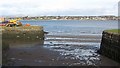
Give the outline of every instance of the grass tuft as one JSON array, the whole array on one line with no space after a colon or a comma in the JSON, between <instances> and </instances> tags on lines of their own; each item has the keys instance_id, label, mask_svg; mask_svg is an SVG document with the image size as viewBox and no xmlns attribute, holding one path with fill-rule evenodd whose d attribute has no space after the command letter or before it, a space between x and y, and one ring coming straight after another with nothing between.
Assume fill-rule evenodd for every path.
<instances>
[{"instance_id":1,"label":"grass tuft","mask_svg":"<svg viewBox=\"0 0 120 68\"><path fill-rule=\"evenodd\" d=\"M105 32L115 33L116 34L120 34L120 29L112 29L110 30L105 30Z\"/></svg>"}]
</instances>

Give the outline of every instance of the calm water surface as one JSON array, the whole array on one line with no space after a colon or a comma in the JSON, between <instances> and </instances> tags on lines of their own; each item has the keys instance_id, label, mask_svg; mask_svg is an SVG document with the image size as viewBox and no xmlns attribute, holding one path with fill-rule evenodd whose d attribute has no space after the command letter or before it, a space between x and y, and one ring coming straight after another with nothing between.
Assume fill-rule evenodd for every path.
<instances>
[{"instance_id":1,"label":"calm water surface","mask_svg":"<svg viewBox=\"0 0 120 68\"><path fill-rule=\"evenodd\" d=\"M83 35L88 34L93 34L91 35L96 34L101 34L103 30L110 29L118 28L118 21L109 20L105 21L101 21L89 20L45 20L41 21L22 21L24 24L29 23L32 25L39 25L44 26L44 30L50 32L49 34L55 34L60 35L58 34L63 35L61 34L66 35L78 35L85 34Z\"/></svg>"}]
</instances>

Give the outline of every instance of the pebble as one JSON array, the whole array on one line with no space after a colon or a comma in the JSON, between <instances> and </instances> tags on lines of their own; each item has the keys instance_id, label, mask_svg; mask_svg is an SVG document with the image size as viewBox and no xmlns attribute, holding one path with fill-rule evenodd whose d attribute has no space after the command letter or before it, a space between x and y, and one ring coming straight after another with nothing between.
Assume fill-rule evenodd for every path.
<instances>
[{"instance_id":1,"label":"pebble","mask_svg":"<svg viewBox=\"0 0 120 68\"><path fill-rule=\"evenodd\" d=\"M21 36L16 36L19 37Z\"/></svg>"},{"instance_id":2,"label":"pebble","mask_svg":"<svg viewBox=\"0 0 120 68\"><path fill-rule=\"evenodd\" d=\"M10 58L11 60L15 60L15 58Z\"/></svg>"},{"instance_id":3,"label":"pebble","mask_svg":"<svg viewBox=\"0 0 120 68\"><path fill-rule=\"evenodd\" d=\"M21 60L23 59L19 59L17 60Z\"/></svg>"},{"instance_id":4,"label":"pebble","mask_svg":"<svg viewBox=\"0 0 120 68\"><path fill-rule=\"evenodd\" d=\"M54 61L54 59L51 60Z\"/></svg>"},{"instance_id":5,"label":"pebble","mask_svg":"<svg viewBox=\"0 0 120 68\"><path fill-rule=\"evenodd\" d=\"M39 36L36 36L36 38L39 38Z\"/></svg>"}]
</instances>

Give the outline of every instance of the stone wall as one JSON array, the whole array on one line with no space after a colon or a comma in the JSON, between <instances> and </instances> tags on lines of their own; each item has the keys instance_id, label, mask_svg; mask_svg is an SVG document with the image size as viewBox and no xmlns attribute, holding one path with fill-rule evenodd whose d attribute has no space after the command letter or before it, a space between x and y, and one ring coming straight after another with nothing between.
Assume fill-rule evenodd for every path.
<instances>
[{"instance_id":1,"label":"stone wall","mask_svg":"<svg viewBox=\"0 0 120 68\"><path fill-rule=\"evenodd\" d=\"M41 26L23 26L19 27L2 27L1 31L2 29L2 32L0 36L2 36L2 65L4 66L9 65L10 58L9 60L8 57L8 50L9 50L11 42L12 43L20 43L27 42L25 43L30 42L32 42L30 43L37 41L39 41L42 45L44 38L44 34L43 27Z\"/></svg>"},{"instance_id":2,"label":"stone wall","mask_svg":"<svg viewBox=\"0 0 120 68\"><path fill-rule=\"evenodd\" d=\"M103 31L102 38L101 46L100 49L100 53L105 56L110 58L118 62L120 62L120 34L116 33L112 33L105 31Z\"/></svg>"},{"instance_id":3,"label":"stone wall","mask_svg":"<svg viewBox=\"0 0 120 68\"><path fill-rule=\"evenodd\" d=\"M3 27L2 30L2 40L10 40L8 41L13 40L11 41L16 40L22 40L23 42L23 40L27 41L28 40L29 41L41 39L44 39L44 34L43 27L39 26L28 26L24 27Z\"/></svg>"}]
</instances>

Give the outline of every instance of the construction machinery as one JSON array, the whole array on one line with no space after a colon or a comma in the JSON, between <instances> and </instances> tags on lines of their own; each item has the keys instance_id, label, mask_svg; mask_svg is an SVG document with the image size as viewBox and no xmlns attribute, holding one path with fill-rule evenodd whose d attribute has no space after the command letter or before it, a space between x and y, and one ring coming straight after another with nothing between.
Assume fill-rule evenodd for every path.
<instances>
[{"instance_id":1,"label":"construction machinery","mask_svg":"<svg viewBox=\"0 0 120 68\"><path fill-rule=\"evenodd\" d=\"M1 21L0 22L1 22L0 25L1 26L13 27L14 26L22 26L22 23L18 21L21 19L15 19L5 20L5 18L0 18Z\"/></svg>"}]
</instances>

